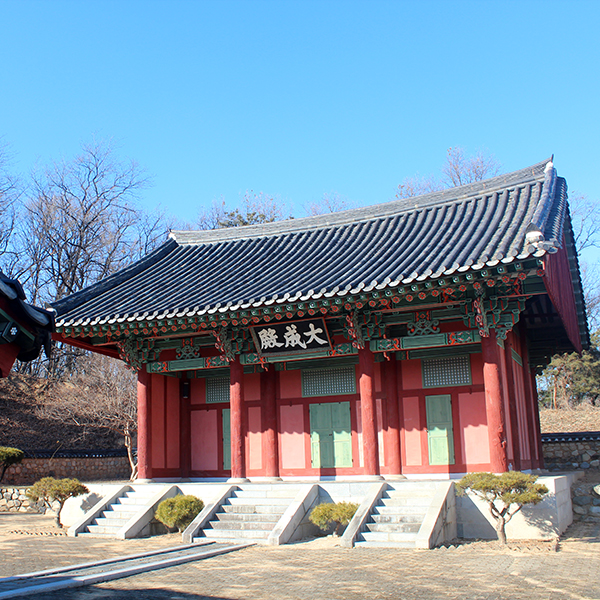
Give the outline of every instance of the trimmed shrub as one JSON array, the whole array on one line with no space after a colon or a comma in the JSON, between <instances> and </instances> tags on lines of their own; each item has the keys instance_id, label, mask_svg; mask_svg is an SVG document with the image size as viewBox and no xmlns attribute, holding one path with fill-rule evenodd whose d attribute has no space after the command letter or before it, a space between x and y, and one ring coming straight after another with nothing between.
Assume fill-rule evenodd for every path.
<instances>
[{"instance_id":1,"label":"trimmed shrub","mask_svg":"<svg viewBox=\"0 0 600 600\"><path fill-rule=\"evenodd\" d=\"M460 495L470 492L487 503L491 514L496 522L496 531L501 544L507 544L505 527L515 514L519 512L525 505L531 504L535 505L542 501L549 490L545 485L536 483L537 476L527 474L517 471L510 471L498 475L486 472L472 473L465 475L456 485Z\"/></svg>"},{"instance_id":2,"label":"trimmed shrub","mask_svg":"<svg viewBox=\"0 0 600 600\"><path fill-rule=\"evenodd\" d=\"M49 509L52 509L52 502L59 502L59 507L56 513L56 524L60 529L62 526L60 515L65 503L69 498L78 496L89 492L88 488L76 479L71 479L67 478L61 479L56 479L53 477L45 477L38 481L27 490L26 494L29 499L35 502L42 500Z\"/></svg>"},{"instance_id":3,"label":"trimmed shrub","mask_svg":"<svg viewBox=\"0 0 600 600\"><path fill-rule=\"evenodd\" d=\"M183 532L187 527L202 510L204 507L204 502L200 499L192 495L180 495L164 500L160 503L156 511L155 518L170 528L177 527L179 532Z\"/></svg>"},{"instance_id":4,"label":"trimmed shrub","mask_svg":"<svg viewBox=\"0 0 600 600\"><path fill-rule=\"evenodd\" d=\"M9 466L20 463L24 457L24 452L18 449L10 447L0 447L0 466L1 470L0 475L0 481L2 481L6 470Z\"/></svg>"},{"instance_id":5,"label":"trimmed shrub","mask_svg":"<svg viewBox=\"0 0 600 600\"><path fill-rule=\"evenodd\" d=\"M359 506L357 503L345 502L340 502L336 503L322 503L316 506L312 511L309 517L310 521L324 531L328 530L332 525L336 525L333 535L338 535L341 526L347 526L354 515Z\"/></svg>"}]
</instances>

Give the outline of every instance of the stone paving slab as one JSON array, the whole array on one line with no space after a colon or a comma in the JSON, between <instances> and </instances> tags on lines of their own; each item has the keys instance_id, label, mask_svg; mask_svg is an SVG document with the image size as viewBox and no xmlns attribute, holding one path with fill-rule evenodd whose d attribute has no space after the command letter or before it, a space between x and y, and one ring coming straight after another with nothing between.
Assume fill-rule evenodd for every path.
<instances>
[{"instance_id":1,"label":"stone paving slab","mask_svg":"<svg viewBox=\"0 0 600 600\"><path fill-rule=\"evenodd\" d=\"M393 549L340 548L332 538L278 547L253 547L231 554L71 591L67 590L45 595L49 600L96 599L149 599L276 600L361 600L366 599L431 600L440 598L486 600L557 600L600 600L600 539L588 529L589 537L579 538L568 534L556 552L538 543L502 548L493 542L478 542L429 551ZM48 562L64 561L68 564L87 561L92 553L101 553L103 559L112 553L133 553L134 545L143 544L145 549L161 544L167 536L138 540L113 541L9 534L0 516L0 549L4 559L0 564L0 575L35 569L22 567L21 558L38 567L49 566ZM39 557L26 557L35 552Z\"/></svg>"}]
</instances>

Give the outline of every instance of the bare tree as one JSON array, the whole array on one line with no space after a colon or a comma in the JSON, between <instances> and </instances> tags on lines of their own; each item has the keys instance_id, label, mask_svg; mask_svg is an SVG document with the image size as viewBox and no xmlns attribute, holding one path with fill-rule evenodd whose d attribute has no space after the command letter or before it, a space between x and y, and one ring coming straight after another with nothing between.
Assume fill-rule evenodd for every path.
<instances>
[{"instance_id":1,"label":"bare tree","mask_svg":"<svg viewBox=\"0 0 600 600\"><path fill-rule=\"evenodd\" d=\"M598 268L598 264L592 264L586 261L580 259L580 270L586 310L590 331L597 331L600 325L600 273Z\"/></svg>"},{"instance_id":2,"label":"bare tree","mask_svg":"<svg viewBox=\"0 0 600 600\"><path fill-rule=\"evenodd\" d=\"M305 211L308 216L314 216L342 211L356 207L356 203L351 201L334 191L329 193L324 193L320 201L309 202L305 207Z\"/></svg>"},{"instance_id":3,"label":"bare tree","mask_svg":"<svg viewBox=\"0 0 600 600\"><path fill-rule=\"evenodd\" d=\"M97 144L84 147L83 152L72 162L55 164L41 174L34 175L32 195L25 203L23 223L21 229L21 252L26 264L24 275L34 302L56 300L73 293L103 278L132 261L132 250L139 242L138 228L139 212L134 203L138 193L148 183L135 162L123 163L116 160L109 145Z\"/></svg>"},{"instance_id":4,"label":"bare tree","mask_svg":"<svg viewBox=\"0 0 600 600\"><path fill-rule=\"evenodd\" d=\"M19 268L16 274L27 290L29 300L36 304L58 300L98 281L129 264L155 247L166 234L167 227L162 213L147 214L136 205L138 195L148 183L143 173L134 161L119 161L108 143L96 143L84 147L80 155L72 161L55 163L43 172L34 174L32 185L23 204L22 213L14 246L19 258ZM19 371L39 376L60 377L63 371L71 370L83 352L70 346L56 345L52 359L35 361L17 366Z\"/></svg>"},{"instance_id":5,"label":"bare tree","mask_svg":"<svg viewBox=\"0 0 600 600\"><path fill-rule=\"evenodd\" d=\"M441 190L443 187L441 183L436 180L433 176L422 177L418 176L405 178L402 183L397 186L395 197L398 199L408 198Z\"/></svg>"},{"instance_id":6,"label":"bare tree","mask_svg":"<svg viewBox=\"0 0 600 600\"><path fill-rule=\"evenodd\" d=\"M9 170L10 164L9 146L0 139L0 269L12 276L17 259L17 257L12 247L13 237L15 229L17 214L17 203L21 193L21 188L20 183L17 178L10 174Z\"/></svg>"},{"instance_id":7,"label":"bare tree","mask_svg":"<svg viewBox=\"0 0 600 600\"><path fill-rule=\"evenodd\" d=\"M252 225L277 221L287 218L291 218L287 212L286 203L278 196L269 195L262 192L257 193L252 190L247 190L241 199L241 208L228 209L226 202L223 196L213 201L210 206L201 210L198 217L197 224L200 229L205 230Z\"/></svg>"},{"instance_id":8,"label":"bare tree","mask_svg":"<svg viewBox=\"0 0 600 600\"><path fill-rule=\"evenodd\" d=\"M584 195L577 193L572 193L569 197L569 206L575 244L579 253L590 248L600 248L600 213L598 202Z\"/></svg>"},{"instance_id":9,"label":"bare tree","mask_svg":"<svg viewBox=\"0 0 600 600\"><path fill-rule=\"evenodd\" d=\"M500 166L496 159L492 156L479 151L475 154L470 156L466 156L464 150L460 147L450 147L447 152L446 161L442 169L443 177L443 182L446 187L455 187L475 182L498 175L500 171Z\"/></svg>"},{"instance_id":10,"label":"bare tree","mask_svg":"<svg viewBox=\"0 0 600 600\"><path fill-rule=\"evenodd\" d=\"M76 369L68 376L53 384L47 393L45 403L39 411L40 416L63 422L71 422L81 427L83 436L87 427L100 427L113 431L123 436L124 444L126 448L131 469L131 480L136 478L137 468L133 450L137 428L137 383L136 375L130 371L122 361L96 354L87 354L77 362Z\"/></svg>"},{"instance_id":11,"label":"bare tree","mask_svg":"<svg viewBox=\"0 0 600 600\"><path fill-rule=\"evenodd\" d=\"M447 188L468 184L498 175L500 171L500 163L492 156L480 151L473 155L466 155L464 150L459 147L452 147L447 150L446 160L441 170L443 176L439 179L432 175L422 177L418 176L405 178L396 190L395 197L401 199L437 191Z\"/></svg>"},{"instance_id":12,"label":"bare tree","mask_svg":"<svg viewBox=\"0 0 600 600\"><path fill-rule=\"evenodd\" d=\"M597 329L600 324L599 312L600 306L600 276L597 258L591 263L589 259L597 253L587 251L600 248L600 208L597 202L582 194L572 193L569 198L569 206L574 240L579 256L581 274L589 325L592 331Z\"/></svg>"}]
</instances>

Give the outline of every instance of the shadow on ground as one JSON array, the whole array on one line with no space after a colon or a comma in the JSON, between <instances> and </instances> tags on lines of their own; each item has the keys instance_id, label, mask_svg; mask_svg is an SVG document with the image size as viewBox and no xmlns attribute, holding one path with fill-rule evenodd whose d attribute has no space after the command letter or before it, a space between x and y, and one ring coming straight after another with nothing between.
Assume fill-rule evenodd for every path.
<instances>
[{"instance_id":1,"label":"shadow on ground","mask_svg":"<svg viewBox=\"0 0 600 600\"><path fill-rule=\"evenodd\" d=\"M182 592L177 592L169 589L161 588L138 588L130 590L112 590L99 588L95 586L90 586L68 590L62 590L40 596L47 600L122 600L193 600L233 600L220 596L206 596L199 594L193 594Z\"/></svg>"}]
</instances>

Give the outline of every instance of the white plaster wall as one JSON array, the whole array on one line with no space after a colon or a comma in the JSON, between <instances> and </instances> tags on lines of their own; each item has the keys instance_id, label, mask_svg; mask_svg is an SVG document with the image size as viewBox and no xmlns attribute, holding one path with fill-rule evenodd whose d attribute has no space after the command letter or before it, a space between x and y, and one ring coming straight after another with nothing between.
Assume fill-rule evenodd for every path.
<instances>
[{"instance_id":1,"label":"white plaster wall","mask_svg":"<svg viewBox=\"0 0 600 600\"><path fill-rule=\"evenodd\" d=\"M550 539L558 537L571 523L573 518L570 490L571 478L564 476L540 477L537 482L545 485L550 490L543 501L534 506L525 506L520 512L516 514L506 527L507 539ZM491 515L487 504L471 494L467 496L457 496L457 519L458 523L457 532L458 536L467 539L496 539L495 521Z\"/></svg>"},{"instance_id":2,"label":"white plaster wall","mask_svg":"<svg viewBox=\"0 0 600 600\"><path fill-rule=\"evenodd\" d=\"M81 496L70 498L66 501L61 514L61 521L64 527L67 528L77 521L95 505L99 500L108 495L115 493L123 484L84 483L90 492Z\"/></svg>"}]
</instances>

